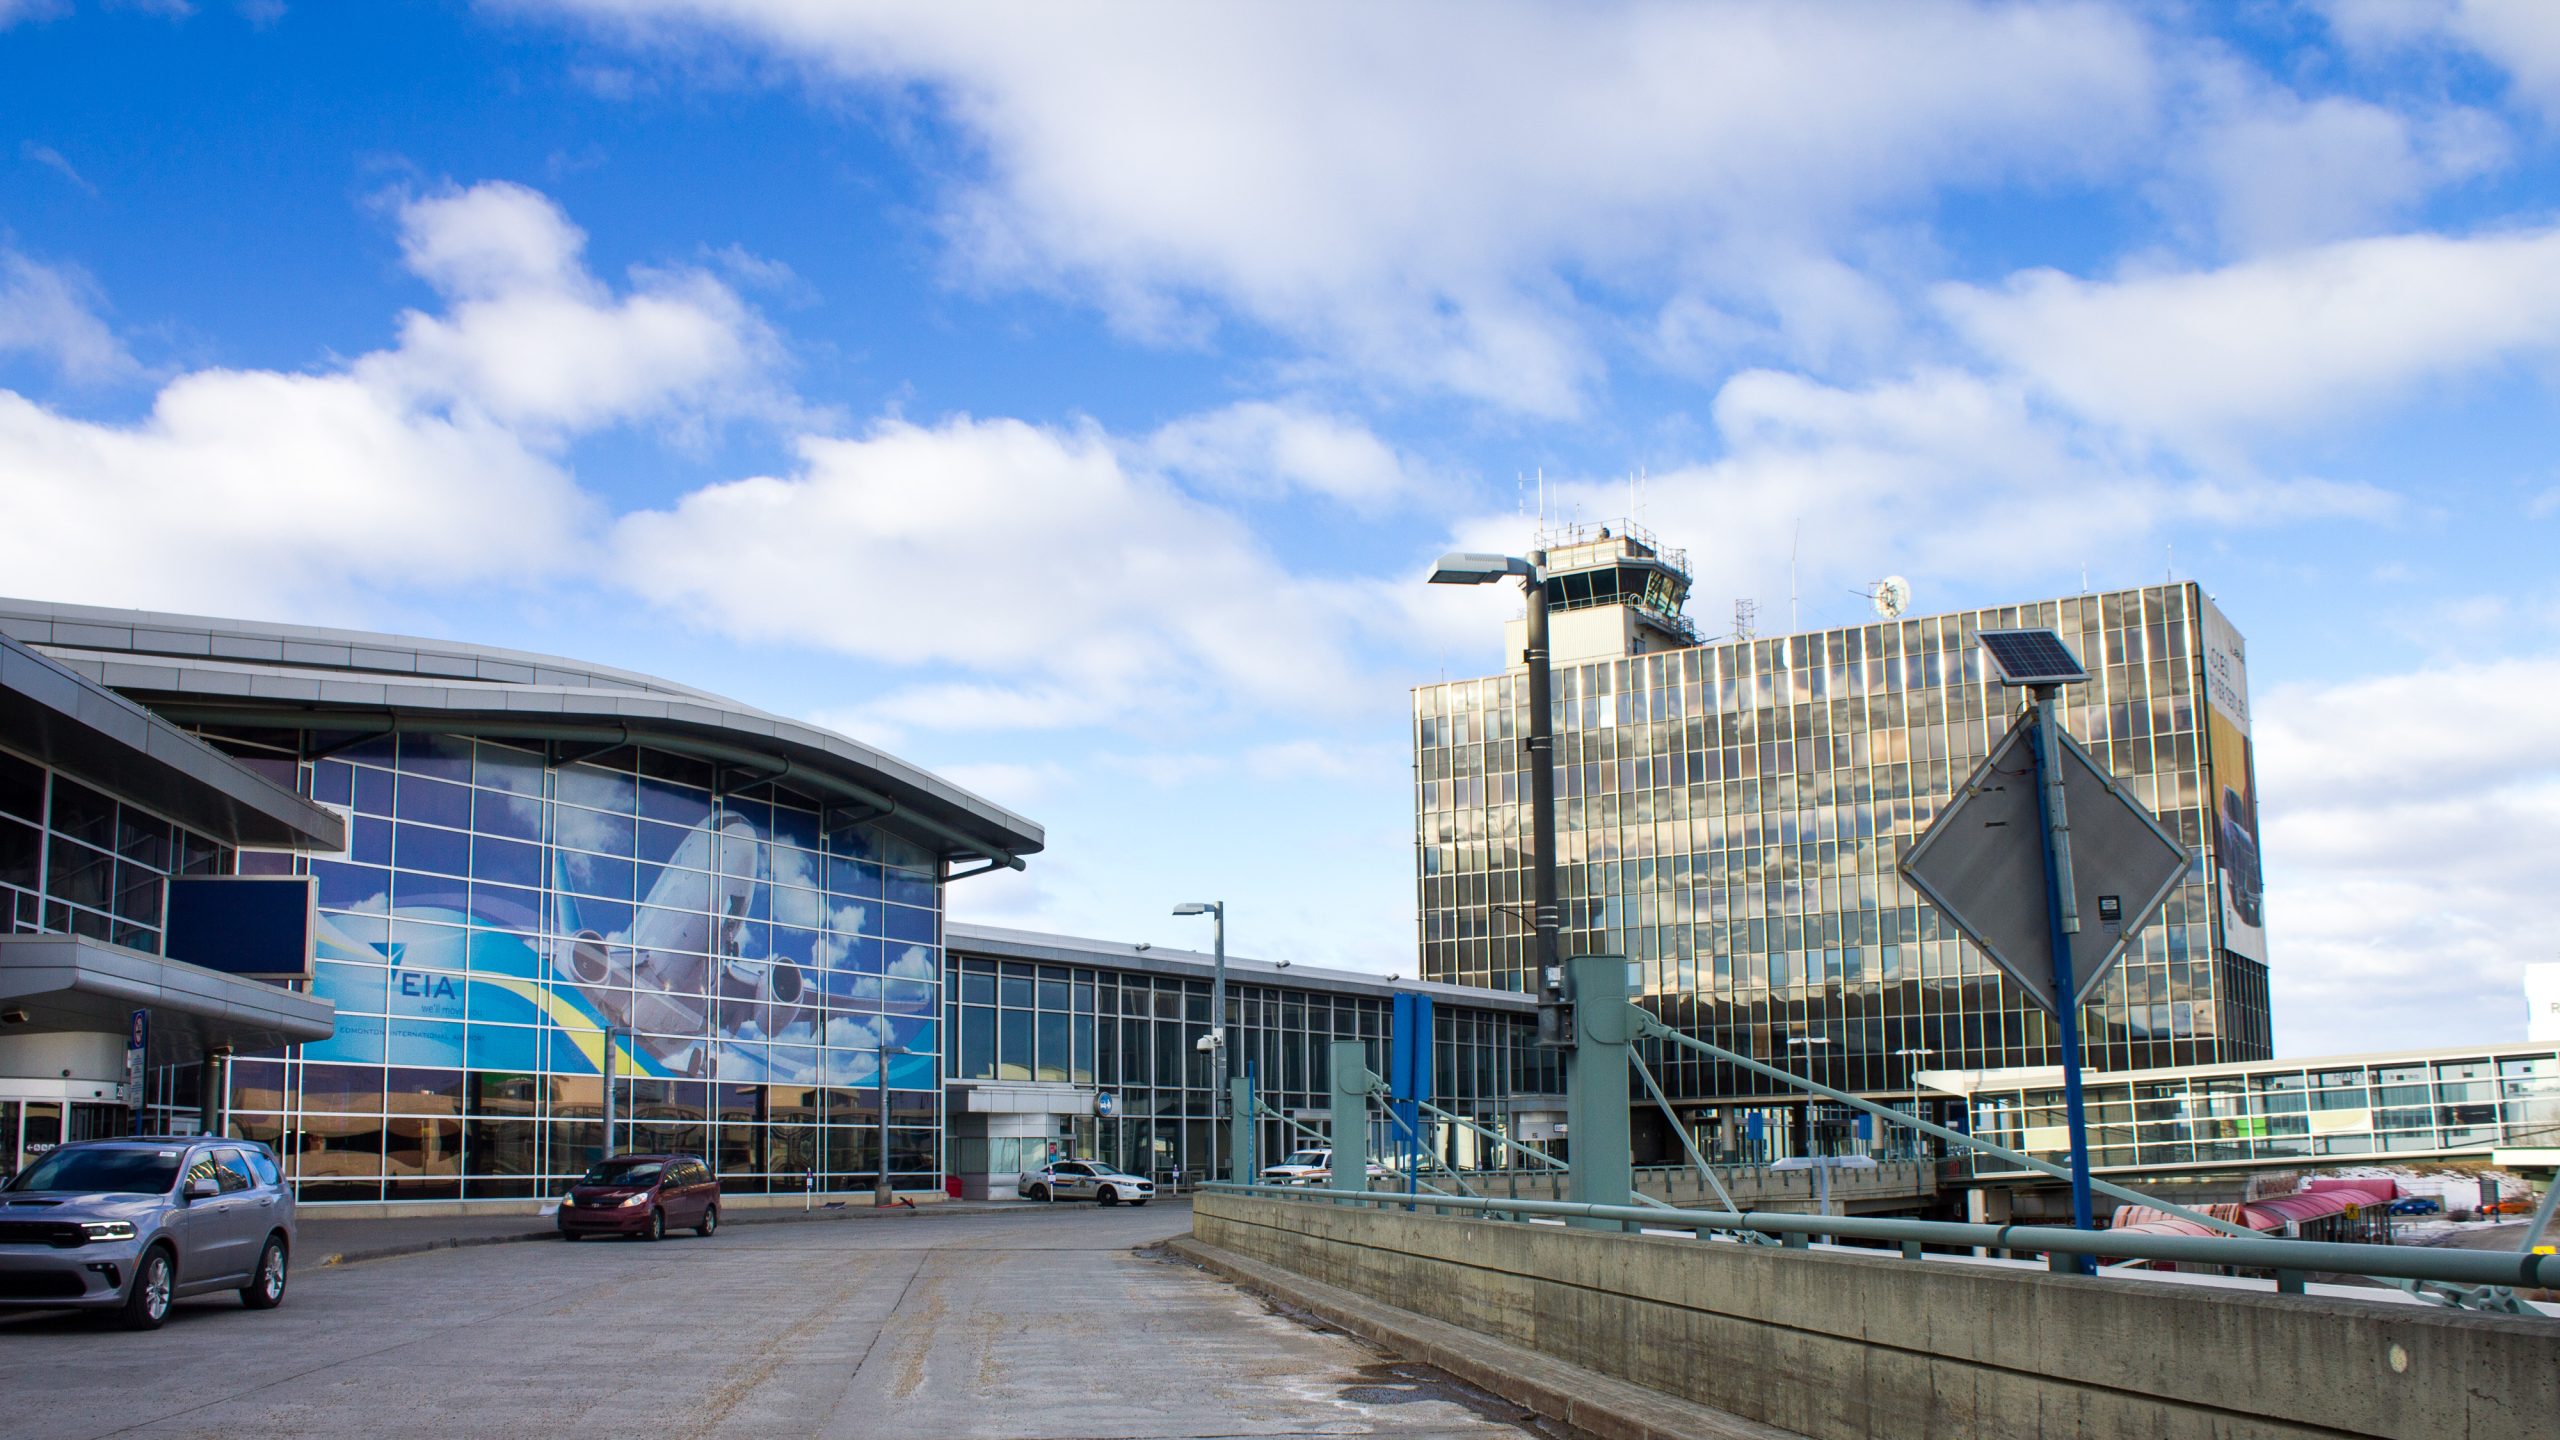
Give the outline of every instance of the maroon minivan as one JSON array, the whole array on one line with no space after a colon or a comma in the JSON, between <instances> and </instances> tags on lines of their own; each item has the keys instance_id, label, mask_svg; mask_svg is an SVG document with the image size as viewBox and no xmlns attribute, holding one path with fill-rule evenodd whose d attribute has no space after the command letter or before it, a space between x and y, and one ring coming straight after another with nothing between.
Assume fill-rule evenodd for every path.
<instances>
[{"instance_id":1,"label":"maroon minivan","mask_svg":"<svg viewBox=\"0 0 2560 1440\"><path fill-rule=\"evenodd\" d=\"M560 1202L556 1225L565 1240L576 1241L590 1235L608 1234L659 1240L672 1228L692 1228L699 1236L711 1236L719 1224L720 1190L715 1176L700 1157L678 1154L622 1154L601 1161L589 1169Z\"/></svg>"}]
</instances>

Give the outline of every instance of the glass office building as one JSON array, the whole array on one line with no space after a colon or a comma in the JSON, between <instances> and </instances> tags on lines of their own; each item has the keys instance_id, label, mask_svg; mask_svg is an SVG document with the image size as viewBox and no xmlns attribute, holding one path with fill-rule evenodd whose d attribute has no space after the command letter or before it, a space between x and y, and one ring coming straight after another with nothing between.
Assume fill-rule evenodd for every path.
<instances>
[{"instance_id":1,"label":"glass office building","mask_svg":"<svg viewBox=\"0 0 2560 1440\"><path fill-rule=\"evenodd\" d=\"M1039 827L854 741L661 680L557 659L390 637L0 601L0 623L51 657L194 731L257 773L347 817L344 852L236 850L232 867L243 876L308 876L318 910L308 991L337 1007L332 1038L232 1060L221 1112L235 1132L275 1144L306 1201L521 1199L556 1193L601 1150L605 1074L616 1075L617 1148L688 1150L712 1160L729 1192L868 1188L883 1165L900 1188L942 1188L943 886L1040 849ZM150 1100L172 1118L197 1111L196 1070L160 1073ZM101 923L138 926L96 885Z\"/></svg>"},{"instance_id":2,"label":"glass office building","mask_svg":"<svg viewBox=\"0 0 2560 1440\"><path fill-rule=\"evenodd\" d=\"M1058 1098L1048 1109L991 1108L994 1114L1038 1117L1028 1123L971 1127L960 1118L974 1108L967 1097L952 1102L954 1173L1006 1178L1058 1146L1061 1154L1098 1157L1140 1175L1203 1177L1223 1150L1214 1130L1212 1061L1195 1043L1210 1029L1213 959L1198 953L977 926L953 926L945 988L951 1088L957 1095L1046 1091ZM1437 985L1399 985L1380 977L1229 957L1227 997L1232 1067L1254 1077L1261 1103L1307 1127L1268 1117L1257 1124L1257 1153L1275 1159L1330 1131L1330 1046L1337 1040L1363 1040L1372 1072L1386 1075L1393 997L1401 989L1433 997L1433 1103L1500 1134L1517 1134L1520 1115L1561 1110L1556 1056L1533 1045L1534 1010L1524 997ZM1434 1128L1435 1151L1461 1167L1476 1162L1477 1138L1443 1123Z\"/></svg>"},{"instance_id":3,"label":"glass office building","mask_svg":"<svg viewBox=\"0 0 2560 1440\"><path fill-rule=\"evenodd\" d=\"M1686 592L1685 565L1642 535L1601 531L1550 545L1561 892L1566 953L1624 953L1640 964L1642 1004L1702 1038L1860 1093L1911 1095L1913 1071L2056 1064L2054 1025L1900 878L1895 865L2011 724L2022 698L1988 675L1972 637L1982 628L2054 627L2085 661L2092 680L2063 692L2064 723L2195 856L2195 864L2087 1014L2088 1063L2117 1070L2264 1058L2270 1039L2243 642L2191 582L1766 637L1695 643L1671 609ZM1524 671L1414 690L1419 956L1425 977L1462 984L1523 989L1529 953ZM1692 1122L1725 1149L1769 1081L1679 1053L1662 1058L1670 1094L1701 1105ZM1573 573L1601 567L1629 576L1609 585L1575 584Z\"/></svg>"}]
</instances>

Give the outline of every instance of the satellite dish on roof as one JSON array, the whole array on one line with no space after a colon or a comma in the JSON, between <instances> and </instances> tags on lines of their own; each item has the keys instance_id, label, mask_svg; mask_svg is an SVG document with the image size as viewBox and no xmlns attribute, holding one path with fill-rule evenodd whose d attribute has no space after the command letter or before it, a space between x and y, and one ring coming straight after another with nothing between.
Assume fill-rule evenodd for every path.
<instances>
[{"instance_id":1,"label":"satellite dish on roof","mask_svg":"<svg viewBox=\"0 0 2560 1440\"><path fill-rule=\"evenodd\" d=\"M1911 599L1911 586L1905 578L1896 575L1887 577L1878 583L1871 596L1873 607L1880 617L1890 619L1900 617L1907 609Z\"/></svg>"}]
</instances>

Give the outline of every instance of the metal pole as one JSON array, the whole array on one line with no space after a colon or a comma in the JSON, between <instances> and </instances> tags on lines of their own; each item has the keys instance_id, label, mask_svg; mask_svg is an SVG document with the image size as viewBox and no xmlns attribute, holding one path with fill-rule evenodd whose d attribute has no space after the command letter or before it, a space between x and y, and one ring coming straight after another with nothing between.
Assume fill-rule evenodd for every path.
<instances>
[{"instance_id":1,"label":"metal pole","mask_svg":"<svg viewBox=\"0 0 2560 1440\"><path fill-rule=\"evenodd\" d=\"M881 1020L881 1032L877 1042L877 1056L879 1111L878 1167L874 1193L875 1208L885 1208L895 1202L889 1171L889 1082L886 1064L890 1049L886 1033L887 1021L885 1015Z\"/></svg>"},{"instance_id":2,"label":"metal pole","mask_svg":"<svg viewBox=\"0 0 2560 1440\"><path fill-rule=\"evenodd\" d=\"M1367 1172L1368 1142L1367 1106L1373 1079L1366 1066L1366 1043L1356 1040L1337 1040L1332 1043L1329 1060L1331 1099L1331 1159L1328 1189L1363 1192L1369 1188Z\"/></svg>"},{"instance_id":3,"label":"metal pole","mask_svg":"<svg viewBox=\"0 0 2560 1440\"><path fill-rule=\"evenodd\" d=\"M603 1032L603 1052L601 1060L602 1088L603 1095L601 1109L602 1136L599 1160L611 1157L616 1147L617 1109L615 1077L619 1028L608 1025Z\"/></svg>"},{"instance_id":4,"label":"metal pole","mask_svg":"<svg viewBox=\"0 0 2560 1440\"><path fill-rule=\"evenodd\" d=\"M1529 726L1525 749L1530 776L1533 942L1536 989L1545 989L1560 966L1560 911L1557 892L1558 831L1554 791L1554 754L1552 680L1550 660L1548 599L1544 581L1545 551L1533 549L1526 557L1531 572L1525 577L1526 615L1524 658L1527 673ZM1566 1037L1545 1032L1559 1011L1542 1009L1540 1042L1551 1045L1566 1044Z\"/></svg>"},{"instance_id":5,"label":"metal pole","mask_svg":"<svg viewBox=\"0 0 2560 1440\"><path fill-rule=\"evenodd\" d=\"M1252 1180L1256 1173L1255 1143L1257 1127L1254 1122L1253 1077L1249 1073L1231 1076L1227 1085L1228 1106L1228 1165L1231 1176L1240 1182Z\"/></svg>"},{"instance_id":6,"label":"metal pole","mask_svg":"<svg viewBox=\"0 0 2560 1440\"><path fill-rule=\"evenodd\" d=\"M2063 1060L2067 1126L2070 1145L2071 1197L2074 1229L2094 1228L2082 1078L2077 987L2072 965L2072 939L2079 929L2061 763L2057 703L2059 687L2045 686L2036 689L2038 795L2044 842L2056 1006ZM2071 1263L2084 1274L2090 1267L2084 1256Z\"/></svg>"},{"instance_id":7,"label":"metal pole","mask_svg":"<svg viewBox=\"0 0 2560 1440\"><path fill-rule=\"evenodd\" d=\"M1626 1206L1632 1196L1629 1067L1634 1015L1643 1013L1629 1002L1628 963L1623 956L1585 956L1569 961L1575 1012L1575 1044L1568 1053L1567 1097L1570 1129L1569 1192L1575 1203Z\"/></svg>"},{"instance_id":8,"label":"metal pole","mask_svg":"<svg viewBox=\"0 0 2560 1440\"><path fill-rule=\"evenodd\" d=\"M1226 1048L1226 961L1224 941L1224 901L1212 902L1214 963L1212 1006L1212 1036L1213 1080L1211 1154L1208 1158L1213 1180L1219 1178L1218 1124L1223 1117L1232 1131L1234 1120L1227 1107L1228 1067ZM1230 1178L1243 1180L1251 1177L1231 1172Z\"/></svg>"},{"instance_id":9,"label":"metal pole","mask_svg":"<svg viewBox=\"0 0 2560 1440\"><path fill-rule=\"evenodd\" d=\"M227 1128L230 1047L217 1045L202 1052L199 1076L199 1132L209 1136L222 1135Z\"/></svg>"}]
</instances>

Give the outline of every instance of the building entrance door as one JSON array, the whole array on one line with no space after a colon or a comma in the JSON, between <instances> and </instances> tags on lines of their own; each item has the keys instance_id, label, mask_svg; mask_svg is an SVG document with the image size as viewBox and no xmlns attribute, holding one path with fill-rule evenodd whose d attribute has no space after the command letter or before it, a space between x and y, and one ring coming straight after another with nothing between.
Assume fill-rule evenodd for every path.
<instances>
[{"instance_id":1,"label":"building entrance door","mask_svg":"<svg viewBox=\"0 0 2560 1440\"><path fill-rule=\"evenodd\" d=\"M11 1173L21 1171L60 1144L63 1138L62 1126L63 1104L57 1102L27 1101L10 1103L8 1108L16 1113L11 1117L14 1122L9 1128Z\"/></svg>"}]
</instances>

